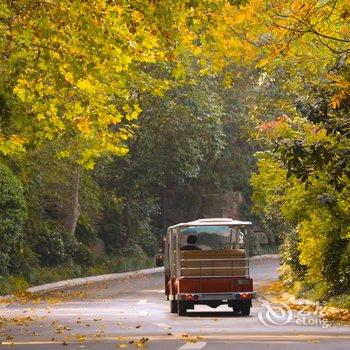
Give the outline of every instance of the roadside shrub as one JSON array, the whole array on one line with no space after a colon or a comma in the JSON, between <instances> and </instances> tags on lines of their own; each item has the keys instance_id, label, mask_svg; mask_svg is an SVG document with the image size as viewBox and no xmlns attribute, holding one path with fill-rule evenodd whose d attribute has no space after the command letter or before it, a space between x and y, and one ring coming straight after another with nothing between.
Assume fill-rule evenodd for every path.
<instances>
[{"instance_id":1,"label":"roadside shrub","mask_svg":"<svg viewBox=\"0 0 350 350\"><path fill-rule=\"evenodd\" d=\"M112 221L108 222L108 220L106 224L101 225L100 231L99 233L101 238L105 244L107 253L118 254L123 247L125 239L126 233L121 223L116 221Z\"/></svg>"},{"instance_id":2,"label":"roadside shrub","mask_svg":"<svg viewBox=\"0 0 350 350\"><path fill-rule=\"evenodd\" d=\"M345 293L334 297L329 300L328 305L337 307L341 308L350 309L350 295L349 293Z\"/></svg>"},{"instance_id":3,"label":"roadside shrub","mask_svg":"<svg viewBox=\"0 0 350 350\"><path fill-rule=\"evenodd\" d=\"M0 276L0 295L10 294L14 292L24 290L31 285L37 285L59 281L67 279L113 273L142 269L154 266L154 262L152 258L148 257L140 248L139 254L132 256L128 255L115 257L106 255L106 256L95 258L93 266L84 266L76 263L71 259L65 263L53 266L45 266L33 267L29 274L20 275Z\"/></svg>"},{"instance_id":4,"label":"roadside shrub","mask_svg":"<svg viewBox=\"0 0 350 350\"><path fill-rule=\"evenodd\" d=\"M336 294L342 291L345 281L342 280L341 273L341 260L343 256L343 253L346 248L346 241L340 237L341 229L335 229L327 235L327 239L324 250L323 254L322 267L322 272L325 277L329 289L328 292L331 295ZM342 265L343 269L346 266ZM342 261L345 262L346 259Z\"/></svg>"},{"instance_id":5,"label":"roadside shrub","mask_svg":"<svg viewBox=\"0 0 350 350\"><path fill-rule=\"evenodd\" d=\"M141 227L138 231L137 234L137 238L136 238L139 243L139 244L147 255L151 256L157 253L157 240L155 236L150 230L148 226L145 227Z\"/></svg>"},{"instance_id":6,"label":"roadside shrub","mask_svg":"<svg viewBox=\"0 0 350 350\"><path fill-rule=\"evenodd\" d=\"M35 278L32 284L38 285L69 279L81 277L85 276L85 275L81 266L73 263L72 260L68 261L68 262L54 266L42 266L35 269Z\"/></svg>"},{"instance_id":7,"label":"roadside shrub","mask_svg":"<svg viewBox=\"0 0 350 350\"><path fill-rule=\"evenodd\" d=\"M120 271L133 271L142 269L147 268L155 267L154 259L153 259L148 256L144 254L140 256L139 256L124 258L123 264L121 266Z\"/></svg>"},{"instance_id":8,"label":"roadside shrub","mask_svg":"<svg viewBox=\"0 0 350 350\"><path fill-rule=\"evenodd\" d=\"M348 242L346 248L345 248L340 260L339 265L339 273L342 290L349 291L350 289L350 242ZM348 305L350 305L350 297L348 294Z\"/></svg>"},{"instance_id":9,"label":"roadside shrub","mask_svg":"<svg viewBox=\"0 0 350 350\"><path fill-rule=\"evenodd\" d=\"M282 267L281 266L280 273L281 277L284 282L288 287L292 287L294 283L303 279L305 275L306 271L306 266L300 263L300 248L299 250L300 239L298 233L296 229L295 229L285 234L284 240L280 250L281 263Z\"/></svg>"},{"instance_id":10,"label":"roadside shrub","mask_svg":"<svg viewBox=\"0 0 350 350\"><path fill-rule=\"evenodd\" d=\"M77 264L84 266L92 266L94 263L94 258L93 254L89 248L84 244L80 242L75 243L73 259Z\"/></svg>"},{"instance_id":11,"label":"roadside shrub","mask_svg":"<svg viewBox=\"0 0 350 350\"><path fill-rule=\"evenodd\" d=\"M27 214L26 205L24 197L22 185L20 181L13 173L9 167L1 163L0 164L0 243L0 274L7 274L9 271L11 257L16 255L15 251L18 246Z\"/></svg>"},{"instance_id":12,"label":"roadside shrub","mask_svg":"<svg viewBox=\"0 0 350 350\"><path fill-rule=\"evenodd\" d=\"M24 277L20 276L15 276L9 275L11 276L3 276L5 277L0 276L0 295L6 295L15 292L23 291L29 287L29 283L26 281Z\"/></svg>"},{"instance_id":13,"label":"roadside shrub","mask_svg":"<svg viewBox=\"0 0 350 350\"><path fill-rule=\"evenodd\" d=\"M32 249L26 241L22 241L19 245L18 252L16 255L11 258L10 265L10 270L14 273L18 273L27 277L28 277L30 281L30 276L34 268L39 265L39 260L37 255Z\"/></svg>"},{"instance_id":14,"label":"roadside shrub","mask_svg":"<svg viewBox=\"0 0 350 350\"><path fill-rule=\"evenodd\" d=\"M54 265L59 264L65 262L71 258L74 254L74 250L76 243L75 237L72 233L67 231L64 227L60 226L55 226L51 224L47 224L43 226L43 229L40 235L38 235L38 241L36 245L36 252L38 253L40 262L44 265Z\"/></svg>"},{"instance_id":15,"label":"roadside shrub","mask_svg":"<svg viewBox=\"0 0 350 350\"><path fill-rule=\"evenodd\" d=\"M82 214L79 218L75 232L75 236L79 242L80 242L88 246L91 246L97 242L98 238L96 232L89 222L88 217L87 219L86 215Z\"/></svg>"},{"instance_id":16,"label":"roadside shrub","mask_svg":"<svg viewBox=\"0 0 350 350\"><path fill-rule=\"evenodd\" d=\"M129 241L127 246L123 248L121 252L122 254L122 256L126 256L130 257L135 256L140 256L144 255L144 252L141 246L137 241L132 238Z\"/></svg>"}]
</instances>

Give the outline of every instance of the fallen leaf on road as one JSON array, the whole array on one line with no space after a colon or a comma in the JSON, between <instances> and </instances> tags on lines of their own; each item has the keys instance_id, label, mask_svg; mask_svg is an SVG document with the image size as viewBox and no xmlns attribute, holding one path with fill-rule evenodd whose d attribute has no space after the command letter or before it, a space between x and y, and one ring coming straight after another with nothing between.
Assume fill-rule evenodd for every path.
<instances>
[{"instance_id":1,"label":"fallen leaf on road","mask_svg":"<svg viewBox=\"0 0 350 350\"><path fill-rule=\"evenodd\" d=\"M188 343L196 343L198 341L203 339L202 337L198 336L191 336L187 334L183 334L182 337L183 340Z\"/></svg>"},{"instance_id":2,"label":"fallen leaf on road","mask_svg":"<svg viewBox=\"0 0 350 350\"><path fill-rule=\"evenodd\" d=\"M134 345L138 348L145 348L147 347L147 343L149 339L149 338L142 337L142 338L135 342Z\"/></svg>"}]
</instances>

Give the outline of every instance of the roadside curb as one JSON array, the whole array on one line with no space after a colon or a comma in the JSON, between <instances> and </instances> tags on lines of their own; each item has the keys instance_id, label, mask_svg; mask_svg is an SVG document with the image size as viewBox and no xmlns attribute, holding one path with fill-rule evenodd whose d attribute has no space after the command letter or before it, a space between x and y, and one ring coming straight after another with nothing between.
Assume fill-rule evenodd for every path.
<instances>
[{"instance_id":1,"label":"roadside curb","mask_svg":"<svg viewBox=\"0 0 350 350\"><path fill-rule=\"evenodd\" d=\"M157 268L145 269L136 271L119 273L110 274L80 278L72 279L31 287L25 290L30 293L38 293L49 292L71 287L74 287L87 284L103 282L133 278L145 276L160 273L165 270L162 266Z\"/></svg>"},{"instance_id":2,"label":"roadside curb","mask_svg":"<svg viewBox=\"0 0 350 350\"><path fill-rule=\"evenodd\" d=\"M41 293L54 291L63 289L73 287L79 286L87 284L105 282L115 280L120 280L130 278L134 278L160 273L164 271L164 267L156 267L158 268L153 268L121 273L107 274L103 275L78 278L45 284L31 287L26 290L29 293ZM279 259L279 254L266 254L264 255L254 256L250 257L250 261L255 261L263 259ZM13 297L11 294L6 296L0 296L0 302L8 299Z\"/></svg>"},{"instance_id":3,"label":"roadside curb","mask_svg":"<svg viewBox=\"0 0 350 350\"><path fill-rule=\"evenodd\" d=\"M262 255L259 255L253 256L249 258L250 261L254 261L264 259L280 259L280 256L277 254L266 254Z\"/></svg>"}]
</instances>

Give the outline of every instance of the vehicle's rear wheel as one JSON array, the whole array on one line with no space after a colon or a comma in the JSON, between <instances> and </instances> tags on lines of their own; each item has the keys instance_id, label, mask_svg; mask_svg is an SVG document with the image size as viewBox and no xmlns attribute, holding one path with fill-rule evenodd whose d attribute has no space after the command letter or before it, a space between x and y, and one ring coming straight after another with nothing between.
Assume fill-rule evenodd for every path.
<instances>
[{"instance_id":1,"label":"vehicle's rear wheel","mask_svg":"<svg viewBox=\"0 0 350 350\"><path fill-rule=\"evenodd\" d=\"M178 311L178 305L176 300L171 300L170 303L170 312L173 313L177 313Z\"/></svg>"},{"instance_id":2,"label":"vehicle's rear wheel","mask_svg":"<svg viewBox=\"0 0 350 350\"><path fill-rule=\"evenodd\" d=\"M232 309L234 314L239 314L240 313L240 309L236 307L233 307Z\"/></svg>"},{"instance_id":3,"label":"vehicle's rear wheel","mask_svg":"<svg viewBox=\"0 0 350 350\"><path fill-rule=\"evenodd\" d=\"M250 307L251 309L250 305L242 305L240 309L242 317L243 316L249 316L250 314Z\"/></svg>"},{"instance_id":4,"label":"vehicle's rear wheel","mask_svg":"<svg viewBox=\"0 0 350 350\"><path fill-rule=\"evenodd\" d=\"M185 302L183 301L178 300L177 308L178 310L178 314L179 316L183 316L186 315L187 310Z\"/></svg>"}]
</instances>

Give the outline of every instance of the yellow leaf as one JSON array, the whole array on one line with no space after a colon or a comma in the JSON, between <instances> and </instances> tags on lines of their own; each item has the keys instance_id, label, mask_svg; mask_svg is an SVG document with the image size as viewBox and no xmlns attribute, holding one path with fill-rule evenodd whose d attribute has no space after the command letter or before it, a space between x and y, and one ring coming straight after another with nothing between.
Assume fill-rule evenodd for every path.
<instances>
[{"instance_id":1,"label":"yellow leaf","mask_svg":"<svg viewBox=\"0 0 350 350\"><path fill-rule=\"evenodd\" d=\"M133 106L136 113L137 111L138 115L142 110L138 104L134 104L134 106Z\"/></svg>"},{"instance_id":2,"label":"yellow leaf","mask_svg":"<svg viewBox=\"0 0 350 350\"><path fill-rule=\"evenodd\" d=\"M64 158L68 158L70 154L68 151L62 151L58 152L57 156L62 159Z\"/></svg>"},{"instance_id":3,"label":"yellow leaf","mask_svg":"<svg viewBox=\"0 0 350 350\"><path fill-rule=\"evenodd\" d=\"M10 138L11 143L15 144L14 145L18 147L18 146L22 146L24 143L24 139L20 136L16 135L12 135Z\"/></svg>"},{"instance_id":4,"label":"yellow leaf","mask_svg":"<svg viewBox=\"0 0 350 350\"><path fill-rule=\"evenodd\" d=\"M126 115L126 119L129 121L134 120L138 118L139 113L138 113L135 111L134 111L131 113Z\"/></svg>"},{"instance_id":5,"label":"yellow leaf","mask_svg":"<svg viewBox=\"0 0 350 350\"><path fill-rule=\"evenodd\" d=\"M77 128L84 134L85 134L89 133L90 129L90 125L89 120L87 117L82 117L84 118L80 118L77 124Z\"/></svg>"},{"instance_id":6,"label":"yellow leaf","mask_svg":"<svg viewBox=\"0 0 350 350\"><path fill-rule=\"evenodd\" d=\"M91 82L89 80L85 79L80 79L77 84L77 86L80 90L85 91L90 93L94 93L96 91L95 86L93 86Z\"/></svg>"},{"instance_id":7,"label":"yellow leaf","mask_svg":"<svg viewBox=\"0 0 350 350\"><path fill-rule=\"evenodd\" d=\"M73 108L73 112L77 115L82 113L83 111L83 109L80 103L78 102L74 104Z\"/></svg>"},{"instance_id":8,"label":"yellow leaf","mask_svg":"<svg viewBox=\"0 0 350 350\"><path fill-rule=\"evenodd\" d=\"M76 338L80 341L85 341L86 339L86 337L82 335L80 336L79 336Z\"/></svg>"},{"instance_id":9,"label":"yellow leaf","mask_svg":"<svg viewBox=\"0 0 350 350\"><path fill-rule=\"evenodd\" d=\"M333 109L336 109L340 107L341 101L341 100L338 95L335 95L331 98L330 105Z\"/></svg>"},{"instance_id":10,"label":"yellow leaf","mask_svg":"<svg viewBox=\"0 0 350 350\"><path fill-rule=\"evenodd\" d=\"M65 72L65 78L69 83L73 83L74 82L74 78L72 73L71 72L67 72L66 74Z\"/></svg>"},{"instance_id":11,"label":"yellow leaf","mask_svg":"<svg viewBox=\"0 0 350 350\"><path fill-rule=\"evenodd\" d=\"M261 68L265 66L269 63L270 60L267 58L263 59L259 60L259 61L256 65L255 67L257 68Z\"/></svg>"},{"instance_id":12,"label":"yellow leaf","mask_svg":"<svg viewBox=\"0 0 350 350\"><path fill-rule=\"evenodd\" d=\"M186 77L186 73L182 65L178 64L173 70L172 73L173 77L177 79L184 79Z\"/></svg>"},{"instance_id":13,"label":"yellow leaf","mask_svg":"<svg viewBox=\"0 0 350 350\"><path fill-rule=\"evenodd\" d=\"M239 11L235 17L235 23L238 24L239 24L245 21L246 19L246 13L242 11L240 11L240 13Z\"/></svg>"},{"instance_id":14,"label":"yellow leaf","mask_svg":"<svg viewBox=\"0 0 350 350\"><path fill-rule=\"evenodd\" d=\"M233 74L231 73L226 73L224 77L224 84L226 88L228 88L232 87L233 83Z\"/></svg>"},{"instance_id":15,"label":"yellow leaf","mask_svg":"<svg viewBox=\"0 0 350 350\"><path fill-rule=\"evenodd\" d=\"M138 11L134 11L132 14L133 20L137 23L139 23L143 18L144 17L142 13Z\"/></svg>"}]
</instances>

